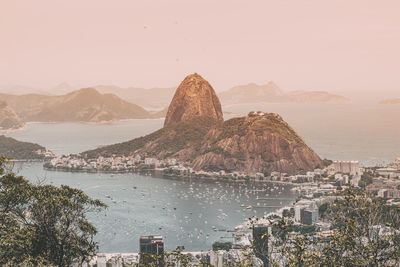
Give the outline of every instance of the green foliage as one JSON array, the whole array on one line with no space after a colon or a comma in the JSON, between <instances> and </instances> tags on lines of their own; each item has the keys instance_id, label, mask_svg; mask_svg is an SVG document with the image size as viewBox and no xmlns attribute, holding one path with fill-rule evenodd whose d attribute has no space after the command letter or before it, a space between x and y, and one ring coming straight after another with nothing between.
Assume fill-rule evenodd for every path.
<instances>
[{"instance_id":1,"label":"green foliage","mask_svg":"<svg viewBox=\"0 0 400 267\"><path fill-rule=\"evenodd\" d=\"M326 167L330 166L333 162L332 160L327 159L323 159L323 167Z\"/></svg>"},{"instance_id":2,"label":"green foliage","mask_svg":"<svg viewBox=\"0 0 400 267\"><path fill-rule=\"evenodd\" d=\"M328 203L325 203L321 205L318 207L318 213L321 215L319 216L323 216L326 211L327 211L328 207Z\"/></svg>"},{"instance_id":3,"label":"green foliage","mask_svg":"<svg viewBox=\"0 0 400 267\"><path fill-rule=\"evenodd\" d=\"M286 241L289 234L292 233L309 234L313 234L317 230L315 226L313 225L299 225L291 223L291 221L289 221L285 225L282 221L281 224L276 224L272 226L272 235L278 238L284 242Z\"/></svg>"},{"instance_id":4,"label":"green foliage","mask_svg":"<svg viewBox=\"0 0 400 267\"><path fill-rule=\"evenodd\" d=\"M184 121L180 123L174 124L159 130L143 137L140 137L130 141L113 145L100 148L82 153L84 155L88 158L96 158L100 156L124 155L127 156L138 150L143 149L147 156L158 156L161 152L165 157L170 156L188 147L192 148L194 153L198 153L201 142L206 133L212 128L218 126L218 122L211 118L207 117L198 117L188 121ZM145 149L145 146L151 146L151 149Z\"/></svg>"},{"instance_id":5,"label":"green foliage","mask_svg":"<svg viewBox=\"0 0 400 267\"><path fill-rule=\"evenodd\" d=\"M294 209L292 208L288 209L284 209L282 213L282 216L286 218L293 218L294 216Z\"/></svg>"},{"instance_id":6,"label":"green foliage","mask_svg":"<svg viewBox=\"0 0 400 267\"><path fill-rule=\"evenodd\" d=\"M0 135L0 155L3 155L9 158L16 159L44 159L44 156L42 155L37 154L36 151L39 150L45 151L45 148L39 145L31 143L25 142L21 142L9 137L5 137L3 134L1 137Z\"/></svg>"},{"instance_id":7,"label":"green foliage","mask_svg":"<svg viewBox=\"0 0 400 267\"><path fill-rule=\"evenodd\" d=\"M21 176L18 176L11 172L6 173L4 169L5 158L0 156L0 265L18 266L24 264L36 266L44 265L49 266L69 266L74 260L85 261L89 260L97 251L97 244L93 239L97 229L85 218L88 212L98 211L106 207L101 201L91 199L80 190L71 188L67 186L56 187L49 185L36 185L32 184Z\"/></svg>"},{"instance_id":8,"label":"green foliage","mask_svg":"<svg viewBox=\"0 0 400 267\"><path fill-rule=\"evenodd\" d=\"M272 224L273 233L276 238L274 245L275 252L282 256L272 260L274 266L363 266L400 266L400 234L398 230L400 226L400 208L396 206L387 206L385 202L380 199L372 199L363 192L351 189L344 191L343 198L335 201L329 205L325 206L320 210L325 210L325 216L335 223L334 231L324 237L312 236L314 232L308 230L294 235L290 231L293 227L293 222L283 219Z\"/></svg>"},{"instance_id":9,"label":"green foliage","mask_svg":"<svg viewBox=\"0 0 400 267\"><path fill-rule=\"evenodd\" d=\"M219 241L212 243L212 247L214 251L223 250L230 251L228 250L232 249L232 242L217 242Z\"/></svg>"},{"instance_id":10,"label":"green foliage","mask_svg":"<svg viewBox=\"0 0 400 267\"><path fill-rule=\"evenodd\" d=\"M360 180L358 184L360 187L364 188L370 184L374 183L373 182L373 180L374 176L372 172L368 171L364 173L363 173Z\"/></svg>"},{"instance_id":11,"label":"green foliage","mask_svg":"<svg viewBox=\"0 0 400 267\"><path fill-rule=\"evenodd\" d=\"M189 266L194 266L189 264L195 259L192 254L187 253L183 253L184 247L178 247L177 249L171 252L166 252L159 254L144 253L140 253L140 262L139 266L154 267L161 266L171 267L180 266L184 267Z\"/></svg>"}]
</instances>

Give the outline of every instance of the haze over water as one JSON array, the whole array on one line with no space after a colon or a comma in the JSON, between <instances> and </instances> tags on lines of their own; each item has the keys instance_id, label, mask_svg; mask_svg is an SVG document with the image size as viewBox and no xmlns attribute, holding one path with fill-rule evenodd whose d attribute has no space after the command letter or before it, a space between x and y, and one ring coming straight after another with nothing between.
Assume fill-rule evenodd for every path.
<instances>
[{"instance_id":1,"label":"haze over water","mask_svg":"<svg viewBox=\"0 0 400 267\"><path fill-rule=\"evenodd\" d=\"M225 115L225 120L229 117L240 115L246 115L249 111L256 110L279 113L321 157L336 160L359 160L362 164L367 166L392 162L395 158L400 156L400 126L396 114L400 114L400 105L356 104L336 104L332 105L318 104L250 104L223 107L223 111L236 113ZM101 146L126 141L150 133L162 127L163 123L162 119L154 120L129 120L114 124L99 124L62 123L52 124L38 123L28 124L25 130L13 132L7 135L19 140L37 143L58 154L78 153Z\"/></svg>"},{"instance_id":2,"label":"haze over water","mask_svg":"<svg viewBox=\"0 0 400 267\"><path fill-rule=\"evenodd\" d=\"M100 244L100 252L138 252L138 240L140 235L160 234L165 236L167 250L173 250L179 245L184 245L188 251L209 250L213 242L230 240L230 233L213 231L213 225L218 229L231 230L253 215L260 216L290 204L296 197L289 187L279 186L279 191L270 184L256 189L251 185L246 188L237 184L218 183L209 181L186 181L131 174L97 174L62 172L48 172L43 170L42 163L29 163L18 166L19 173L33 181L45 179L46 183L57 185L64 184L79 188L92 197L100 199L109 205L109 209L91 218L100 231L96 237ZM398 137L400 132L400 126L391 115L400 113L400 106L390 105L353 105L253 104L224 107L225 111L245 115L251 110L260 110L279 113L305 140L321 157L330 159L359 160L365 165L390 162L399 154L400 141ZM114 124L46 123L32 123L22 130L7 134L19 140L39 143L58 154L77 153L100 146L129 140L152 132L162 127L163 119L155 120L129 120ZM246 209L247 206L267 205L269 208ZM256 199L268 197L276 198L264 202ZM227 114L226 119L235 115Z\"/></svg>"}]
</instances>

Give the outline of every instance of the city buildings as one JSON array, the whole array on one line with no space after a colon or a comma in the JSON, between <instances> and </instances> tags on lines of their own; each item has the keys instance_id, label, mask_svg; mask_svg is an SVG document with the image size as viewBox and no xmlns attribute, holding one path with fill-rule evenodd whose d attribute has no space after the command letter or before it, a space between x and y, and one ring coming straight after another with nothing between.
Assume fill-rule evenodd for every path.
<instances>
[{"instance_id":1,"label":"city buildings","mask_svg":"<svg viewBox=\"0 0 400 267\"><path fill-rule=\"evenodd\" d=\"M269 241L270 229L272 229L267 226L263 225L257 225L253 226L253 241L255 256L259 258L263 263L264 267L269 265L269 257L268 259L269 251L268 252L269 247L268 243Z\"/></svg>"},{"instance_id":2,"label":"city buildings","mask_svg":"<svg viewBox=\"0 0 400 267\"><path fill-rule=\"evenodd\" d=\"M141 257L140 258L140 263L144 264L151 263L156 263L158 267L159 266L164 266L164 260L163 256L164 252L164 246L163 237L161 236L141 236L139 241L140 253Z\"/></svg>"},{"instance_id":3,"label":"city buildings","mask_svg":"<svg viewBox=\"0 0 400 267\"><path fill-rule=\"evenodd\" d=\"M334 161L333 163L333 167L336 173L337 172L353 175L361 175L361 171L359 162L357 161Z\"/></svg>"},{"instance_id":4,"label":"city buildings","mask_svg":"<svg viewBox=\"0 0 400 267\"><path fill-rule=\"evenodd\" d=\"M305 208L305 209L301 211L301 223L307 225L312 225L318 222L318 208Z\"/></svg>"}]
</instances>

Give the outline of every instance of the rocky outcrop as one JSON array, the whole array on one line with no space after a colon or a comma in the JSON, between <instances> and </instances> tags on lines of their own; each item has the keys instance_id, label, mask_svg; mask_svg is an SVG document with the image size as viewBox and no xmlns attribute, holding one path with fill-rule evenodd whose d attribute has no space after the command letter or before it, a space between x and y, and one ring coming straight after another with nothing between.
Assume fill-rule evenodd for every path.
<instances>
[{"instance_id":1,"label":"rocky outcrop","mask_svg":"<svg viewBox=\"0 0 400 267\"><path fill-rule=\"evenodd\" d=\"M7 103L3 101L0 101L0 130L16 129L22 127L24 124L20 118L18 116L11 107L9 107Z\"/></svg>"},{"instance_id":2,"label":"rocky outcrop","mask_svg":"<svg viewBox=\"0 0 400 267\"><path fill-rule=\"evenodd\" d=\"M234 118L223 122L220 103L211 86L198 73L186 77L177 90L168 110L167 117L163 128L146 136L122 143L104 147L81 153L88 158L95 158L99 156L126 155L137 154L148 157L154 157L160 159L175 158L198 170L218 171L223 170L230 172L236 171L250 173L278 171L292 174L302 171L308 171L323 166L322 160L284 120L278 115L273 113L253 112L244 117Z\"/></svg>"},{"instance_id":3,"label":"rocky outcrop","mask_svg":"<svg viewBox=\"0 0 400 267\"><path fill-rule=\"evenodd\" d=\"M318 155L310 148L308 147L302 139L279 115L273 113L253 112L246 117L236 118L226 121L221 127L210 130L203 139L201 148L197 156L192 163L193 168L199 170L215 170L238 171L250 173L263 172L278 171L290 173L295 173L301 171L312 170L318 167L322 167L322 162Z\"/></svg>"},{"instance_id":4,"label":"rocky outcrop","mask_svg":"<svg viewBox=\"0 0 400 267\"><path fill-rule=\"evenodd\" d=\"M196 73L194 73L186 77L178 87L172 100L169 106L164 125L164 127L184 121L190 120L197 116L209 117L219 121L223 121L223 116L220 102L214 90L206 80Z\"/></svg>"},{"instance_id":5,"label":"rocky outcrop","mask_svg":"<svg viewBox=\"0 0 400 267\"><path fill-rule=\"evenodd\" d=\"M199 116L192 119L167 126L149 135L126 142L81 153L90 158L101 156L124 155L138 154L161 159L174 158L186 163L197 170L203 170L216 171L223 170L231 172L236 171L250 173L278 171L292 174L301 171L313 170L318 167L322 167L322 161L318 156L279 115L271 113L250 113L247 117L234 118L222 123L209 117Z\"/></svg>"}]
</instances>

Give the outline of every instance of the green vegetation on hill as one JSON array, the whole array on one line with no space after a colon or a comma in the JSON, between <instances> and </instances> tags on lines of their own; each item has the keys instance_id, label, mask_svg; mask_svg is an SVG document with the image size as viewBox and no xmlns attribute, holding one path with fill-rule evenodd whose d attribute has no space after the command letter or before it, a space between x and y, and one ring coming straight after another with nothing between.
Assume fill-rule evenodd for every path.
<instances>
[{"instance_id":1,"label":"green vegetation on hill","mask_svg":"<svg viewBox=\"0 0 400 267\"><path fill-rule=\"evenodd\" d=\"M0 138L0 154L8 158L20 160L35 159L44 159L44 155L41 155L37 153L38 150L45 151L45 148L37 144L25 142L18 141L12 138L1 135Z\"/></svg>"},{"instance_id":2,"label":"green vegetation on hill","mask_svg":"<svg viewBox=\"0 0 400 267\"><path fill-rule=\"evenodd\" d=\"M217 241L212 244L213 251L217 251L221 250L230 251L228 250L232 249L232 244L233 246L232 242L219 242Z\"/></svg>"},{"instance_id":3,"label":"green vegetation on hill","mask_svg":"<svg viewBox=\"0 0 400 267\"><path fill-rule=\"evenodd\" d=\"M103 156L122 155L126 156L131 154L138 150L141 150L149 156L157 156L161 154L165 157L171 156L180 151L187 148L191 148L191 151L199 151L201 143L206 133L218 123L214 119L207 117L198 117L188 121L186 121L166 127L148 135L134 139L130 141L104 147L82 153L82 154L89 158L95 158L99 156Z\"/></svg>"},{"instance_id":4,"label":"green vegetation on hill","mask_svg":"<svg viewBox=\"0 0 400 267\"><path fill-rule=\"evenodd\" d=\"M59 267L72 266L73 261L79 266L91 259L98 252L98 243L93 240L97 230L87 218L87 213L99 212L107 206L99 200L89 198L83 191L65 186L57 187L50 185L37 185L31 183L23 177L11 172L6 171L5 167L6 159L0 156L0 266L55 266Z\"/></svg>"},{"instance_id":5,"label":"green vegetation on hill","mask_svg":"<svg viewBox=\"0 0 400 267\"><path fill-rule=\"evenodd\" d=\"M255 133L256 136L262 136L266 132L277 134L286 139L290 141L300 142L299 143L303 142L301 138L297 134L280 116L274 113L266 113L263 115L257 115L253 113L249 113L247 117L234 118L229 120L224 123L223 132L219 137L217 141L223 139L232 137L233 135L244 136L251 130Z\"/></svg>"},{"instance_id":6,"label":"green vegetation on hill","mask_svg":"<svg viewBox=\"0 0 400 267\"><path fill-rule=\"evenodd\" d=\"M84 157L88 158L119 156L126 156L136 154L143 156L161 159L170 158L175 158L180 161L189 163L194 169L215 171L219 170L247 172L251 173L260 172L281 171L289 173L294 173L300 170L312 170L323 165L321 159L312 151L289 125L278 115L270 113L263 113L257 112L245 117L235 118L222 122L209 117L202 116L172 124L144 137L140 137L130 141L100 148L82 153Z\"/></svg>"}]
</instances>

